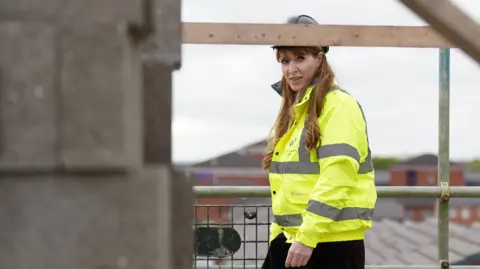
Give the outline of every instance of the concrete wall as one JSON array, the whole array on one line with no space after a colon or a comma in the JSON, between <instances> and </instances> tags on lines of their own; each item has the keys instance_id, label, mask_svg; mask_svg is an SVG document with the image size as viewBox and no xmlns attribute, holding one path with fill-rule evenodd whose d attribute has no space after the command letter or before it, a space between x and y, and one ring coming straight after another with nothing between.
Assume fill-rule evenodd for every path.
<instances>
[{"instance_id":1,"label":"concrete wall","mask_svg":"<svg viewBox=\"0 0 480 269\"><path fill-rule=\"evenodd\" d=\"M191 190L185 178L175 173L170 167L171 85L171 72L179 63L181 46L180 1L130 0L101 0L35 1L1 0L0 5L0 246L0 269L56 269L187 268L191 269Z\"/></svg>"}]
</instances>

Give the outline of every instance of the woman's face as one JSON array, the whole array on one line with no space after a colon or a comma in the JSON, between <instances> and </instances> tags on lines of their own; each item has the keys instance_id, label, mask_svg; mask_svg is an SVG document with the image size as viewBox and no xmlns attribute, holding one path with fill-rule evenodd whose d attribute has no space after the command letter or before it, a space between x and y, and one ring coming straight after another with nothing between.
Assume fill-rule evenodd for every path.
<instances>
[{"instance_id":1,"label":"woman's face","mask_svg":"<svg viewBox=\"0 0 480 269\"><path fill-rule=\"evenodd\" d=\"M304 55L296 55L291 52L287 51L287 52L282 53L279 60L281 64L282 73L290 87L294 92L298 92L302 90L308 86L313 80L317 72L320 65L321 59L321 54L314 56L310 54Z\"/></svg>"}]
</instances>

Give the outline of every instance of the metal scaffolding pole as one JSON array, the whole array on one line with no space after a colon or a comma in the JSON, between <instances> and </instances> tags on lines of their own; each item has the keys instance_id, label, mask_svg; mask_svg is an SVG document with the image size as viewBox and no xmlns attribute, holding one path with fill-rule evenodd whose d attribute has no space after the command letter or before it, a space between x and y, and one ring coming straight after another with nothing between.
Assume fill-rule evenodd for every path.
<instances>
[{"instance_id":1,"label":"metal scaffolding pole","mask_svg":"<svg viewBox=\"0 0 480 269\"><path fill-rule=\"evenodd\" d=\"M468 186L456 186L443 189L439 186L420 186L416 187L404 186L378 186L377 189L378 198L409 198L413 197L422 198L440 198L447 191L448 197L461 198L480 198L480 187ZM198 186L194 186L193 190L196 197L227 197L250 198L266 198L271 196L270 187L266 186Z\"/></svg>"},{"instance_id":2,"label":"metal scaffolding pole","mask_svg":"<svg viewBox=\"0 0 480 269\"><path fill-rule=\"evenodd\" d=\"M450 171L449 148L450 144L449 133L449 121L450 109L449 105L450 101L450 49L440 49L439 58L439 107L438 160L438 184L441 188L441 198L439 203L438 216L438 259L443 268L449 268L449 193Z\"/></svg>"}]
</instances>

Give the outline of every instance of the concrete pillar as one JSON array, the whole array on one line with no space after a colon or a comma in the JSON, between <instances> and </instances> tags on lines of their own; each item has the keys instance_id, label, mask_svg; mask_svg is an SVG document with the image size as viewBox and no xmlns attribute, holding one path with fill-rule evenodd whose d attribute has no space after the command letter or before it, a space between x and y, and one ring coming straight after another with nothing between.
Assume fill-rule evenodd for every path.
<instances>
[{"instance_id":1,"label":"concrete pillar","mask_svg":"<svg viewBox=\"0 0 480 269\"><path fill-rule=\"evenodd\" d=\"M0 249L0 269L87 269L110 269L191 268L192 240L191 231L191 188L187 180L171 168L171 71L179 66L181 38L180 1L128 0L88 0L46 1L2 0L0 4ZM132 30L146 29L145 34L132 36ZM155 10L160 10L164 16L155 19ZM159 20L163 23L154 28L150 27ZM153 37L147 35L151 29L155 30ZM156 99L162 110L155 108Z\"/></svg>"}]
</instances>

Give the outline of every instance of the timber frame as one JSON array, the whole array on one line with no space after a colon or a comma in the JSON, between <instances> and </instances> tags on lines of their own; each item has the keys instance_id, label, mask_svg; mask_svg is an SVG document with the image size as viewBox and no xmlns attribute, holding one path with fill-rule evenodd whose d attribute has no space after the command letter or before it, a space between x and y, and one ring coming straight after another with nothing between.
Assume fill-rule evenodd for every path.
<instances>
[{"instance_id":1,"label":"timber frame","mask_svg":"<svg viewBox=\"0 0 480 269\"><path fill-rule=\"evenodd\" d=\"M184 44L263 45L310 45L333 46L378 47L407 47L430 48L459 48L475 60L480 61L480 28L478 24L461 10L447 0L399 0L432 26L369 26L347 25L296 25L274 24L226 23L201 23L183 22L182 27L182 38Z\"/></svg>"}]
</instances>

